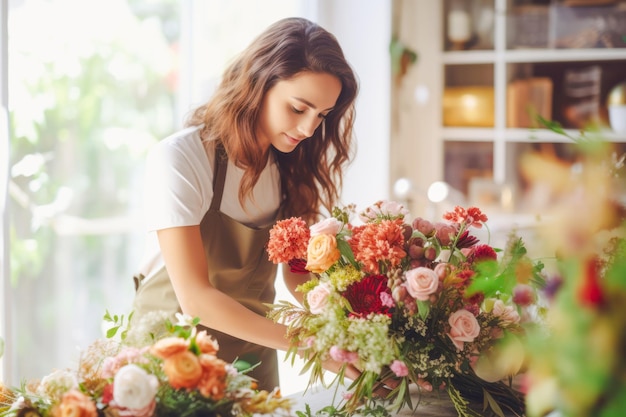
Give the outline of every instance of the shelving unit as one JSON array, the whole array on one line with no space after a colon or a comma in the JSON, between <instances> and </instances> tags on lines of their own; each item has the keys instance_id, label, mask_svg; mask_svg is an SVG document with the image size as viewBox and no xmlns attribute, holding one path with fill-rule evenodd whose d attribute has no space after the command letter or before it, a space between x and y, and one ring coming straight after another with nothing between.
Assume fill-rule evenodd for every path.
<instances>
[{"instance_id":1,"label":"shelving unit","mask_svg":"<svg viewBox=\"0 0 626 417\"><path fill-rule=\"evenodd\" d=\"M470 181L475 178L489 179L496 185L507 185L518 191L518 203L524 191L517 166L519 155L533 146L562 153L570 140L549 130L524 126L509 126L507 119L508 105L512 102L508 92L512 81L519 78L538 77L550 80L551 88L550 119L560 122L570 135L577 136L585 121L574 117L564 118L564 79L567 73L585 71L595 66L605 73L600 85L600 104L604 105L608 89L620 81L626 81L626 47L569 49L549 47L541 48L515 48L511 37L512 11L522 4L527 5L530 1L512 0L445 0L440 2L420 1L414 3L398 0L394 4L398 25L397 35L418 54L418 61L413 72L408 74L396 88L393 98L398 112L392 138L392 181L400 177L408 177L415 186L414 211L420 212L423 192L433 180L444 180L467 195ZM458 50L459 44L452 45L447 37L447 19L453 7L461 6L475 16L478 5L483 8L482 12L492 18L491 35L478 49L469 41L466 49ZM463 96L488 104L479 114L476 124L460 122L446 124L450 109L445 93L465 87L480 87L493 93L489 100L483 97L468 95ZM626 151L626 134L612 132L607 124L603 137L615 143L622 151ZM598 120L608 123L602 107ZM510 209L514 211L519 208L514 204Z\"/></svg>"}]
</instances>

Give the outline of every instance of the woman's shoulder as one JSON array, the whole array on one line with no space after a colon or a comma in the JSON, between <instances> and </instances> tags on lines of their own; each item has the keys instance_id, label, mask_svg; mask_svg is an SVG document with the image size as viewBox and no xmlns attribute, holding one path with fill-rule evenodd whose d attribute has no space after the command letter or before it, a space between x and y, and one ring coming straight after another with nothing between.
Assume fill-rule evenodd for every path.
<instances>
[{"instance_id":1,"label":"woman's shoulder","mask_svg":"<svg viewBox=\"0 0 626 417\"><path fill-rule=\"evenodd\" d=\"M169 150L177 150L181 152L191 151L195 152L198 148L202 148L202 142L200 134L201 130L201 126L191 126L180 130L168 136L156 143L153 147L153 149Z\"/></svg>"},{"instance_id":2,"label":"woman's shoulder","mask_svg":"<svg viewBox=\"0 0 626 417\"><path fill-rule=\"evenodd\" d=\"M154 144L150 150L148 156L148 166L152 166L155 169L163 169L169 167L177 171L190 173L199 172L203 175L210 171L211 162L208 157L201 138L201 126L194 126L182 129Z\"/></svg>"}]
</instances>

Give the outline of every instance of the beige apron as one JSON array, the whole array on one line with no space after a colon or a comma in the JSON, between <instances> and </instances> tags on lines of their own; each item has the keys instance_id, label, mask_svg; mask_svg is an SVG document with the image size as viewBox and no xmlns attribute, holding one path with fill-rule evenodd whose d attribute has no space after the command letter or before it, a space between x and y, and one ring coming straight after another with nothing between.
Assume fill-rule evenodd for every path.
<instances>
[{"instance_id":1,"label":"beige apron","mask_svg":"<svg viewBox=\"0 0 626 417\"><path fill-rule=\"evenodd\" d=\"M213 286L236 300L252 311L264 316L268 310L264 303L273 303L275 296L274 282L276 273L276 265L270 262L265 249L271 226L259 229L251 228L238 222L220 211L228 160L222 146L217 146L215 158L214 178L213 185L214 195L209 209L202 220L200 226L206 256L209 267L208 276ZM261 364L248 374L257 379L260 389L272 390L279 385L277 357L275 350L256 345L199 325L219 341L219 358L231 363L236 359L244 360L252 365ZM166 311L174 313L181 311L165 267L144 283L141 276L135 277L136 293L133 305L133 318L137 319L149 311Z\"/></svg>"}]
</instances>

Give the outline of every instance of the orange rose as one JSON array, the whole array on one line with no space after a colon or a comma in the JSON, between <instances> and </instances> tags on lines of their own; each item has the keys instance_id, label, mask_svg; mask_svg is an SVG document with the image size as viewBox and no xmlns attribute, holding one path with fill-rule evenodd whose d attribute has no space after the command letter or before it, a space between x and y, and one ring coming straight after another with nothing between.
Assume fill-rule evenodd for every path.
<instances>
[{"instance_id":1,"label":"orange rose","mask_svg":"<svg viewBox=\"0 0 626 417\"><path fill-rule=\"evenodd\" d=\"M334 263L338 261L341 255L337 247L336 237L334 235L326 234L319 234L310 238L307 250L307 262L306 269L314 273L321 273L329 269Z\"/></svg>"},{"instance_id":2,"label":"orange rose","mask_svg":"<svg viewBox=\"0 0 626 417\"><path fill-rule=\"evenodd\" d=\"M161 359L166 359L170 356L181 352L189 350L189 342L183 338L175 337L169 337L160 340L155 343L150 349L150 353L155 356Z\"/></svg>"},{"instance_id":3,"label":"orange rose","mask_svg":"<svg viewBox=\"0 0 626 417\"><path fill-rule=\"evenodd\" d=\"M80 391L74 389L65 393L62 397L61 402L58 406L53 409L53 417L97 417L97 410L94 402L88 397Z\"/></svg>"},{"instance_id":4,"label":"orange rose","mask_svg":"<svg viewBox=\"0 0 626 417\"><path fill-rule=\"evenodd\" d=\"M196 387L202 375L202 369L197 356L190 351L186 350L172 355L168 357L164 360L163 368L170 385L175 388L187 388L191 389Z\"/></svg>"}]
</instances>

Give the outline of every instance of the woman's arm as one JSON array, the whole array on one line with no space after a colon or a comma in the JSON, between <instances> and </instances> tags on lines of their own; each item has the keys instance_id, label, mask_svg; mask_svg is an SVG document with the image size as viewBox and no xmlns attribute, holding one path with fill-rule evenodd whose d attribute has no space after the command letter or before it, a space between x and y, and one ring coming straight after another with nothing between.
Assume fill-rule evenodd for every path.
<instances>
[{"instance_id":1,"label":"woman's arm","mask_svg":"<svg viewBox=\"0 0 626 417\"><path fill-rule=\"evenodd\" d=\"M296 300L303 306L303 293L296 291L297 286L302 284L311 279L311 275L307 273L308 274L296 273L292 272L288 264L282 264L282 273L284 282L286 287Z\"/></svg>"},{"instance_id":2,"label":"woman's arm","mask_svg":"<svg viewBox=\"0 0 626 417\"><path fill-rule=\"evenodd\" d=\"M158 230L157 235L167 270L183 313L200 318L200 323L207 327L253 343L280 350L288 350L289 342L286 337L286 326L275 323L271 320L257 314L246 308L231 297L213 287L207 278L208 265L206 260L199 226L186 226Z\"/></svg>"},{"instance_id":3,"label":"woman's arm","mask_svg":"<svg viewBox=\"0 0 626 417\"><path fill-rule=\"evenodd\" d=\"M207 278L208 266L206 260L199 226L185 226L159 230L157 234L167 270L183 313L200 318L202 325L253 343L280 350L287 351L290 345L286 335L287 327L255 313L249 310L232 298L212 286ZM299 282L304 282L310 277L306 274L295 274L287 271L286 285L291 285L294 290ZM333 360L326 360L323 365L326 370L337 373L343 365ZM348 364L345 373L346 377L353 380L359 375L360 371Z\"/></svg>"}]
</instances>

